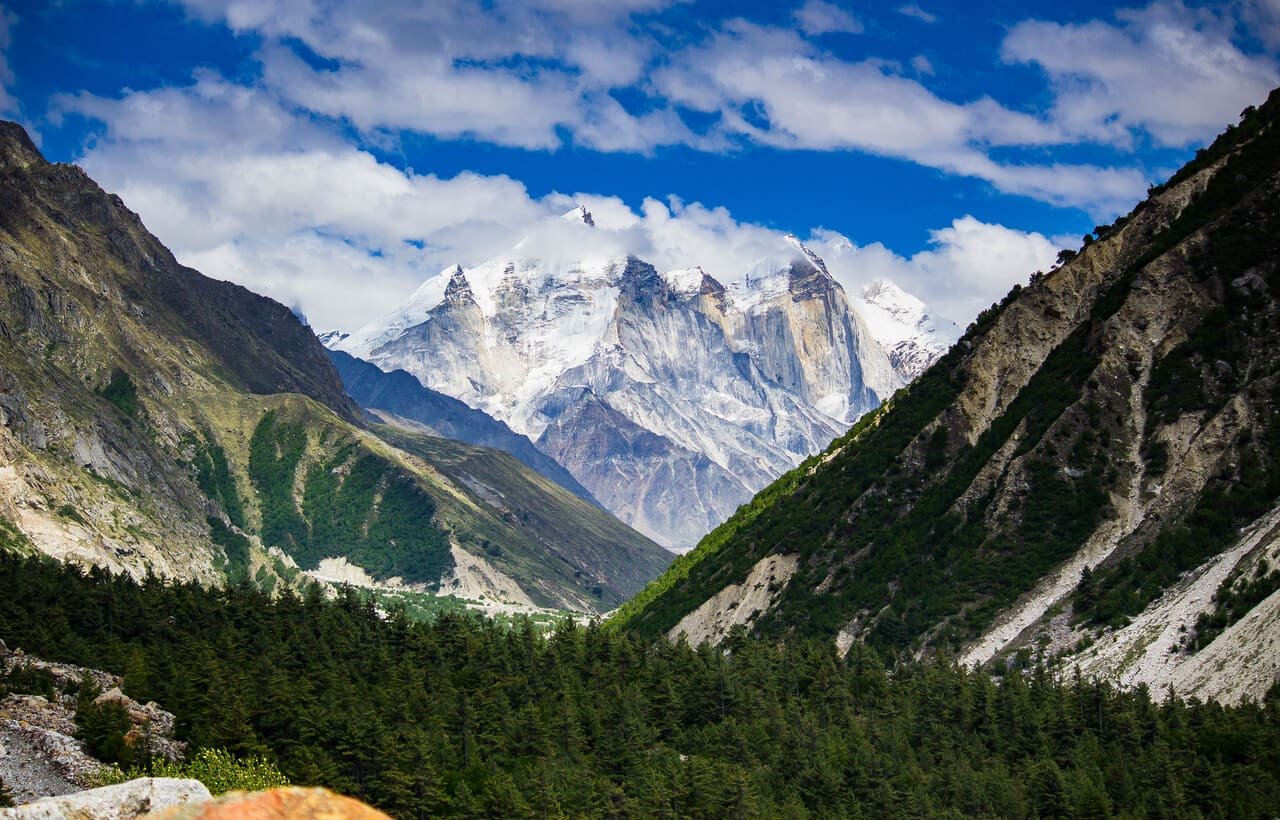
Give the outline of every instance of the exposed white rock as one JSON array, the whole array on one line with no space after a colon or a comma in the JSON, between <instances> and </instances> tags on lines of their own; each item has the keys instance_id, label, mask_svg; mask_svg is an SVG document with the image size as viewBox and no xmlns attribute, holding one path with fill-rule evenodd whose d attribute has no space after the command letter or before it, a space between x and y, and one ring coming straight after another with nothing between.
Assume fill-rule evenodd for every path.
<instances>
[{"instance_id":1,"label":"exposed white rock","mask_svg":"<svg viewBox=\"0 0 1280 820\"><path fill-rule=\"evenodd\" d=\"M756 563L746 579L740 584L731 584L681 619L667 634L669 639L677 640L683 635L692 646L708 642L714 645L724 639L735 626L748 625L759 615L767 610L796 572L800 556L793 554L781 555L775 554L767 556Z\"/></svg>"},{"instance_id":2,"label":"exposed white rock","mask_svg":"<svg viewBox=\"0 0 1280 820\"><path fill-rule=\"evenodd\" d=\"M439 593L479 602L490 602L513 605L531 610L538 608L517 582L503 573L483 558L467 552L455 544L450 544L454 567L441 579Z\"/></svg>"},{"instance_id":3,"label":"exposed white rock","mask_svg":"<svg viewBox=\"0 0 1280 820\"><path fill-rule=\"evenodd\" d=\"M335 584L373 588L381 585L361 567L351 563L345 556L321 558L316 568L306 573L317 579Z\"/></svg>"},{"instance_id":4,"label":"exposed white rock","mask_svg":"<svg viewBox=\"0 0 1280 820\"><path fill-rule=\"evenodd\" d=\"M0 810L0 820L122 820L139 817L155 811L188 803L210 800L211 794L205 785L198 780L169 778L139 778L124 783L42 799L20 806Z\"/></svg>"},{"instance_id":5,"label":"exposed white rock","mask_svg":"<svg viewBox=\"0 0 1280 820\"><path fill-rule=\"evenodd\" d=\"M1217 637L1210 645L1191 655L1179 650L1183 638L1191 631L1199 614L1213 608L1213 594L1244 559L1257 550L1274 557L1280 550L1280 507L1253 525L1233 548L1220 554L1192 572L1125 627L1106 634L1071 662L1085 675L1103 677L1127 686L1148 685L1158 697L1167 693L1170 685L1179 696L1212 697L1230 704L1246 698L1259 699L1280 677L1280 592L1271 595L1244 618Z\"/></svg>"}]
</instances>

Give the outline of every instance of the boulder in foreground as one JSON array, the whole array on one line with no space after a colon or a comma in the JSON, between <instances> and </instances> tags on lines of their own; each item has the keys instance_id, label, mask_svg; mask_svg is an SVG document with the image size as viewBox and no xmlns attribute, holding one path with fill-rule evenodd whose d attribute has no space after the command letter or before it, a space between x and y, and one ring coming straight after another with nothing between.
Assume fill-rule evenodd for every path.
<instances>
[{"instance_id":1,"label":"boulder in foreground","mask_svg":"<svg viewBox=\"0 0 1280 820\"><path fill-rule=\"evenodd\" d=\"M355 799L336 794L323 788L284 787L267 791L250 793L234 792L213 801L178 805L152 815L150 820L275 820L280 817L295 820L390 820L389 816Z\"/></svg>"},{"instance_id":2,"label":"boulder in foreground","mask_svg":"<svg viewBox=\"0 0 1280 820\"><path fill-rule=\"evenodd\" d=\"M210 791L199 781L188 779L162 778L139 778L124 783L53 797L44 798L15 808L0 809L0 820L114 820L137 817L184 804L204 802L211 799Z\"/></svg>"}]
</instances>

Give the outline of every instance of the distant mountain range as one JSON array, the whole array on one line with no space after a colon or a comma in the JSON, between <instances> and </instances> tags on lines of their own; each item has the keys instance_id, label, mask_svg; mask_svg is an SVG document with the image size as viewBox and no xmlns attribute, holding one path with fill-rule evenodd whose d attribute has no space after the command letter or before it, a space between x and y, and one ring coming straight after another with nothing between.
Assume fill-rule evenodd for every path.
<instances>
[{"instance_id":1,"label":"distant mountain range","mask_svg":"<svg viewBox=\"0 0 1280 820\"><path fill-rule=\"evenodd\" d=\"M323 334L324 344L391 371L410 373L429 389L454 397L504 423L568 470L600 503L641 532L668 546L686 549L768 483L818 450L941 356L959 334L954 325L931 314L927 307L889 282L878 282L850 299L819 257L792 236L735 282L722 283L698 268L663 272L635 257L594 256L569 244L550 256L529 239L473 269L454 266L427 280L396 312L355 332ZM590 247L595 221L584 206L565 214L583 248Z\"/></svg>"}]
</instances>

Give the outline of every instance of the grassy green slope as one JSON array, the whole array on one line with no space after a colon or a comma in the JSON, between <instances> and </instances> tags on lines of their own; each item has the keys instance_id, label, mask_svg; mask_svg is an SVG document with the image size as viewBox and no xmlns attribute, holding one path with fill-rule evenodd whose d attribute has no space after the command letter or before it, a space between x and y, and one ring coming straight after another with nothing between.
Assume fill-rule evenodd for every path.
<instances>
[{"instance_id":1,"label":"grassy green slope","mask_svg":"<svg viewBox=\"0 0 1280 820\"><path fill-rule=\"evenodd\" d=\"M640 590L667 566L672 555L608 514L533 471L505 452L472 446L387 425L373 428L384 441L427 462L461 492L439 496L437 519L456 536L463 547L493 563L527 590L548 589L551 582L574 590L595 609L610 609Z\"/></svg>"}]
</instances>

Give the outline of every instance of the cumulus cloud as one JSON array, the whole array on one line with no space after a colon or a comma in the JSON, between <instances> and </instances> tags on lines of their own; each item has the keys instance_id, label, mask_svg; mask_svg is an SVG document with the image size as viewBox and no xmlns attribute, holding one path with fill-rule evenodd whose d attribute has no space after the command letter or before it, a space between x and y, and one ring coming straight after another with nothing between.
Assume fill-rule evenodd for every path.
<instances>
[{"instance_id":1,"label":"cumulus cloud","mask_svg":"<svg viewBox=\"0 0 1280 820\"><path fill-rule=\"evenodd\" d=\"M1025 21L1011 28L1002 45L1002 56L1007 62L1038 65L1048 76L1056 98L1049 118L1073 139L1129 146L1140 129L1163 145L1179 147L1213 137L1246 106L1261 101L1280 81L1280 74L1272 61L1262 55L1246 55L1233 41L1235 20L1208 9L1189 9L1180 2L1155 2L1143 9L1118 11L1115 23L1096 20L1081 24L1064 24L1046 21ZM1247 6L1257 16L1265 4L1253 3Z\"/></svg>"},{"instance_id":2,"label":"cumulus cloud","mask_svg":"<svg viewBox=\"0 0 1280 820\"><path fill-rule=\"evenodd\" d=\"M921 298L938 312L963 327L983 309L1002 298L1014 284L1025 283L1032 271L1049 269L1054 263L1059 247L1056 242L1037 232L1024 232L997 224L985 223L970 215L953 220L950 226L930 231L930 247L909 257L898 256L878 242L859 247L838 233L818 230L811 239L812 247L826 262L831 273L850 292L858 292L876 279L888 279Z\"/></svg>"},{"instance_id":3,"label":"cumulus cloud","mask_svg":"<svg viewBox=\"0 0 1280 820\"><path fill-rule=\"evenodd\" d=\"M704 45L681 52L654 75L654 83L665 97L689 108L719 114L721 129L754 142L787 149L856 150L905 159L946 172L979 178L1006 192L1026 195L1058 204L1084 207L1102 214L1141 195L1147 181L1138 170L1057 163L1046 165L1000 163L990 158L989 149L999 146L1052 146L1065 141L1059 127L984 97L968 103L956 103L940 98L915 79L901 75L893 64L870 59L852 64L825 54L795 33L737 20L729 23Z\"/></svg>"},{"instance_id":4,"label":"cumulus cloud","mask_svg":"<svg viewBox=\"0 0 1280 820\"><path fill-rule=\"evenodd\" d=\"M212 276L236 281L304 312L317 329L357 327L395 307L427 277L454 263L476 265L523 242L520 253L551 257L569 247L579 255L638 255L663 270L700 266L726 283L742 278L759 260L793 253L781 231L740 221L726 208L651 196L635 210L617 197L589 192L558 192L534 198L521 183L506 177L465 173L449 178L398 169L356 148L261 89L248 89L206 73L189 88L130 93L117 101L86 95L61 99L59 110L97 118L105 131L81 161L92 175L123 198L182 261ZM1056 252L1043 238L965 218L933 234L931 249L906 259L878 245L836 248L841 237L820 231L811 238L846 287L855 288L886 275L962 323L1032 269L1046 266ZM580 202L591 210L597 228L589 231L559 218Z\"/></svg>"},{"instance_id":5,"label":"cumulus cloud","mask_svg":"<svg viewBox=\"0 0 1280 820\"><path fill-rule=\"evenodd\" d=\"M448 139L471 139L534 150L554 150L567 143L596 150L648 153L673 144L718 152L753 143L786 150L859 151L899 158L942 171L982 179L1000 191L1083 209L1103 218L1139 197L1149 181L1140 170L1042 159L1055 146L1095 142L1123 148L1144 128L1162 145L1209 137L1278 80L1268 59L1243 54L1232 42L1234 18L1165 2L1117 15L1115 23L1064 24L1032 20L1015 25L1004 40L1002 55L1007 63L1032 63L1044 68L1056 101L1048 113L1012 108L989 97L954 101L931 91L932 64L921 54L907 64L871 57L848 59L818 48L822 34L861 31L861 22L842 5L826 0L806 0L793 10L791 27L758 25L738 18L676 33L654 16L678 0L651 0L599 3L582 0L354 0L180 0L192 15L261 36L262 83L289 105L356 126L369 139L406 130ZM1232 13L1267 38L1275 0L1239 0ZM928 23L938 18L914 2L896 11ZM999 148L1033 149L1019 163L996 157ZM692 127L683 112L699 112Z\"/></svg>"},{"instance_id":6,"label":"cumulus cloud","mask_svg":"<svg viewBox=\"0 0 1280 820\"><path fill-rule=\"evenodd\" d=\"M423 3L406 0L274 0L270 2L235 0L183 0L190 13L204 20L224 22L236 31L255 31L267 40L260 54L265 82L289 102L325 116L348 120L364 131L412 130L448 139L469 138L528 149L555 149L569 133L575 143L604 151L646 152L663 145L700 142L674 112L660 108L638 113L629 112L609 93L611 89L637 85L656 52L656 42L634 23L634 17L661 9L672 0L591 3L578 0L497 0L492 3L458 0Z\"/></svg>"}]
</instances>

